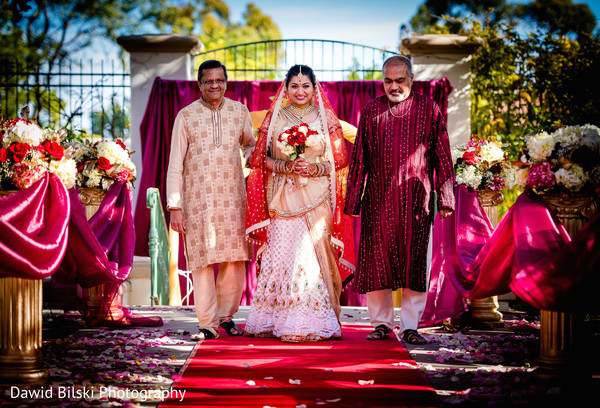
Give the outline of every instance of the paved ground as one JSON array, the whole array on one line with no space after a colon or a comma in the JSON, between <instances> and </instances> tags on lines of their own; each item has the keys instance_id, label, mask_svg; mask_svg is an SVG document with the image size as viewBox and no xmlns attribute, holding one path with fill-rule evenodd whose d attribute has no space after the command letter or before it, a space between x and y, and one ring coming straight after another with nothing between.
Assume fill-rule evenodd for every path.
<instances>
[{"instance_id":1,"label":"paved ground","mask_svg":"<svg viewBox=\"0 0 600 408\"><path fill-rule=\"evenodd\" d=\"M65 399L45 400L15 397L8 387L0 388L0 407L30 407L51 406L71 407L88 406L127 406L156 407L161 398L140 398L142 390L168 390L195 345L188 337L198 329L193 307L133 307L133 312L147 316L160 316L165 324L158 328L88 328L75 318L67 319L45 311L44 350L45 364L50 370L50 381L44 388L79 387L97 390L104 386L116 393L102 399L73 397ZM572 407L594 407L598 404L575 403L575 396L586 400L588 391L600 387L600 363L597 351L600 335L597 315L591 322L592 326L590 341L596 341L583 365L592 371L583 377L580 372L568 373L576 382L542 380L536 376L536 361L539 350L539 316L533 311L505 311L505 326L486 330L472 328L468 331L452 333L446 328L436 327L419 330L430 342L424 346L406 346L440 397L441 406L466 408L483 406L510 407L564 406L567 400ZM366 307L343 307L341 318L343 324L370 324ZM244 324L249 307L241 307L234 320ZM19 387L19 390L37 389L41 386ZM377 343L365 342L365 346L375 347ZM130 390L137 390L138 394L133 396Z\"/></svg>"}]
</instances>

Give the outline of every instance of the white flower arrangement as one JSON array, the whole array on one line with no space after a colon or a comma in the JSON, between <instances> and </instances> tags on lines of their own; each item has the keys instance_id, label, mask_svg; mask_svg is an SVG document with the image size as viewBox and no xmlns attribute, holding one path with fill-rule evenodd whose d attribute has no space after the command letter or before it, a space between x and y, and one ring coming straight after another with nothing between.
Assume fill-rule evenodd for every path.
<instances>
[{"instance_id":1,"label":"white flower arrangement","mask_svg":"<svg viewBox=\"0 0 600 408\"><path fill-rule=\"evenodd\" d=\"M453 147L451 151L455 172L456 180L458 184L463 184L475 190L489 190L496 191L514 186L516 182L516 176L514 167L509 163L504 151L499 143L495 141L489 141L477 138L475 134L469 142Z\"/></svg>"},{"instance_id":2,"label":"white flower arrangement","mask_svg":"<svg viewBox=\"0 0 600 408\"><path fill-rule=\"evenodd\" d=\"M73 151L79 172L78 173L76 186L87 188L101 188L106 191L115 181L122 181L127 183L128 187L132 187L132 183L136 178L136 167L130 157L130 153L124 143L120 140L114 141L102 140L94 142L87 140L83 143L73 140L69 142L68 148Z\"/></svg>"},{"instance_id":3,"label":"white flower arrangement","mask_svg":"<svg viewBox=\"0 0 600 408\"><path fill-rule=\"evenodd\" d=\"M519 184L537 193L550 192L583 192L592 193L600 184L600 128L593 125L588 124L563 127L551 133L541 132L537 134L529 135L524 138L525 146L520 158Z\"/></svg>"},{"instance_id":4,"label":"white flower arrangement","mask_svg":"<svg viewBox=\"0 0 600 408\"><path fill-rule=\"evenodd\" d=\"M48 172L56 174L67 188L72 188L75 184L77 172L76 164L72 157L66 152L61 143L67 136L66 130L43 129L35 122L22 118L13 119L0 121L0 188L5 190L20 189L26 189L45 176Z\"/></svg>"}]
</instances>

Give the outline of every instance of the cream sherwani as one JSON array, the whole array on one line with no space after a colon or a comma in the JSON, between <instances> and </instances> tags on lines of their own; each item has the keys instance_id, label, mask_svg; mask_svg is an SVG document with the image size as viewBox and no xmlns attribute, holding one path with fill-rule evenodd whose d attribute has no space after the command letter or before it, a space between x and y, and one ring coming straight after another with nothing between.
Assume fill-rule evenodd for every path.
<instances>
[{"instance_id":1,"label":"cream sherwani","mask_svg":"<svg viewBox=\"0 0 600 408\"><path fill-rule=\"evenodd\" d=\"M167 209L183 209L186 229L185 239L186 243L187 267L193 272L196 309L200 323L200 328L218 329L218 323L229 320L237 310L243 289L245 274L244 262L251 259L251 248L245 233L246 190L240 148L247 158L255 143L250 116L247 108L238 102L225 98L219 108L214 109L201 98L181 110L176 117L173 130L167 180ZM212 264L221 264L216 290ZM233 266L224 263L238 264Z\"/></svg>"}]
</instances>

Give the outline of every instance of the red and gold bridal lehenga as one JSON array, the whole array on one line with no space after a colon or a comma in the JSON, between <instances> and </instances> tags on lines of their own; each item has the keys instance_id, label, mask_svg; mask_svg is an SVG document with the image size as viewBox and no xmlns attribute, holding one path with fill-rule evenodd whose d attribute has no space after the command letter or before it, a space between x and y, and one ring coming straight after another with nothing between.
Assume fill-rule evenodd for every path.
<instances>
[{"instance_id":1,"label":"red and gold bridal lehenga","mask_svg":"<svg viewBox=\"0 0 600 408\"><path fill-rule=\"evenodd\" d=\"M341 337L340 313L341 309L339 300L343 284L351 279L354 271L353 259L354 255L351 218L342 214L348 162L348 157L340 124L319 84L315 90L315 104L319 114L309 123L310 128L319 132L316 142L307 144L303 157L310 163L329 162L330 173L317 177L301 177L295 174L268 172L265 163L267 154L275 160L289 160L289 156L277 146L276 140L285 128L302 123L283 104L283 87L282 83L260 129L256 147L250 160L252 170L249 177L246 221L247 235L258 244L258 255L261 262L257 284L245 329L247 335L276 337L289 342L312 341Z\"/></svg>"}]
</instances>

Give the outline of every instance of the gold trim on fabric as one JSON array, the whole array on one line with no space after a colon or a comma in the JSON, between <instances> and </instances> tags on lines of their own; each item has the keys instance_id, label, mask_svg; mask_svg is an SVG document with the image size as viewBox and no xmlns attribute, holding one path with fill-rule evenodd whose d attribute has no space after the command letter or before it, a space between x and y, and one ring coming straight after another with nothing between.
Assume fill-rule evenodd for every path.
<instances>
[{"instance_id":1,"label":"gold trim on fabric","mask_svg":"<svg viewBox=\"0 0 600 408\"><path fill-rule=\"evenodd\" d=\"M278 210L270 206L269 207L269 211L276 214L279 218L292 218L297 217L305 213L314 209L320 205L324 202L329 198L331 193L329 192L319 198L316 202L311 205L306 206L293 211L286 212Z\"/></svg>"}]
</instances>

